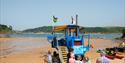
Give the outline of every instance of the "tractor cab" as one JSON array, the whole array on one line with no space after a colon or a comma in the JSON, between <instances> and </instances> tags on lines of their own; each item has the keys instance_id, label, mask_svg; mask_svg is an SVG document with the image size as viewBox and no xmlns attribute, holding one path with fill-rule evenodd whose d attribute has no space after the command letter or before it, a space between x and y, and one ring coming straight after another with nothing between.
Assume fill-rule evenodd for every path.
<instances>
[{"instance_id":1,"label":"tractor cab","mask_svg":"<svg viewBox=\"0 0 125 63\"><path fill-rule=\"evenodd\" d=\"M80 33L80 26L76 25L67 25L66 32L66 45L68 49L71 48L75 49L74 50L75 55L84 55L87 50L89 50L89 46L84 46L84 40L83 36L84 38L84 33Z\"/></svg>"},{"instance_id":2,"label":"tractor cab","mask_svg":"<svg viewBox=\"0 0 125 63\"><path fill-rule=\"evenodd\" d=\"M80 26L74 25L67 25L67 27L65 31L66 35L66 44L68 48L72 48L74 46L78 46L83 45L82 41L82 37L80 36L79 27Z\"/></svg>"}]
</instances>

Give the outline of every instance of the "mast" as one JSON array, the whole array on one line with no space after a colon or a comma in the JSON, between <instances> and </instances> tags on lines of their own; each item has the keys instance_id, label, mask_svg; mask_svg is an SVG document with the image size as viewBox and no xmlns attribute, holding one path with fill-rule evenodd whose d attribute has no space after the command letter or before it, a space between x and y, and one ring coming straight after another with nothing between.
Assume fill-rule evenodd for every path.
<instances>
[{"instance_id":1,"label":"mast","mask_svg":"<svg viewBox=\"0 0 125 63\"><path fill-rule=\"evenodd\" d=\"M76 26L78 26L78 15L76 13ZM76 37L78 37L79 31L79 27L77 27L76 31L77 29L76 33Z\"/></svg>"},{"instance_id":2,"label":"mast","mask_svg":"<svg viewBox=\"0 0 125 63\"><path fill-rule=\"evenodd\" d=\"M78 15L76 13L76 25L78 25Z\"/></svg>"}]
</instances>

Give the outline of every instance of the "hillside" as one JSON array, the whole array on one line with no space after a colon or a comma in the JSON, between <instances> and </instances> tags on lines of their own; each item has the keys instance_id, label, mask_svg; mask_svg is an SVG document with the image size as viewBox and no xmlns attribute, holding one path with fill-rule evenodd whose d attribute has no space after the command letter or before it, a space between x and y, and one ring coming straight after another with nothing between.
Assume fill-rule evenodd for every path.
<instances>
[{"instance_id":1,"label":"hillside","mask_svg":"<svg viewBox=\"0 0 125 63\"><path fill-rule=\"evenodd\" d=\"M0 24L0 33L9 33L13 32L12 27L13 26L11 26Z\"/></svg>"},{"instance_id":2,"label":"hillside","mask_svg":"<svg viewBox=\"0 0 125 63\"><path fill-rule=\"evenodd\" d=\"M44 27L40 27L31 29L27 29L21 32L31 32L35 33L42 32L51 32L52 28L52 26L42 26Z\"/></svg>"},{"instance_id":3,"label":"hillside","mask_svg":"<svg viewBox=\"0 0 125 63\"><path fill-rule=\"evenodd\" d=\"M125 30L125 27L85 27L84 31L90 33L121 33L124 28Z\"/></svg>"},{"instance_id":4,"label":"hillside","mask_svg":"<svg viewBox=\"0 0 125 63\"><path fill-rule=\"evenodd\" d=\"M83 32L90 33L121 33L124 28L125 30L125 27L83 27L81 31ZM44 26L42 27L41 27L30 29L23 30L22 32L31 32L35 33L42 32L51 32L52 30L52 26Z\"/></svg>"}]
</instances>

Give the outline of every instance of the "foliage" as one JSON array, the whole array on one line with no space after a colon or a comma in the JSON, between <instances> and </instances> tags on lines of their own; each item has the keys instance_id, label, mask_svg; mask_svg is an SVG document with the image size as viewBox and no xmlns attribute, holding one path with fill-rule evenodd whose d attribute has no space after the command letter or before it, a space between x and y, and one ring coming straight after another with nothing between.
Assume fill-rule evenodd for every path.
<instances>
[{"instance_id":1,"label":"foliage","mask_svg":"<svg viewBox=\"0 0 125 63\"><path fill-rule=\"evenodd\" d=\"M80 27L83 28L79 30L82 32L91 33L122 33L122 31L125 27ZM42 26L44 27L40 27L31 29L24 30L23 32L35 32L33 33L40 32L52 32L52 26ZM61 30L61 32L62 32L62 31Z\"/></svg>"},{"instance_id":2,"label":"foliage","mask_svg":"<svg viewBox=\"0 0 125 63\"><path fill-rule=\"evenodd\" d=\"M0 24L0 33L8 33L12 32L12 26L8 26L6 25Z\"/></svg>"},{"instance_id":3,"label":"foliage","mask_svg":"<svg viewBox=\"0 0 125 63\"><path fill-rule=\"evenodd\" d=\"M122 31L122 37L120 38L125 38L125 27Z\"/></svg>"},{"instance_id":4,"label":"foliage","mask_svg":"<svg viewBox=\"0 0 125 63\"><path fill-rule=\"evenodd\" d=\"M122 31L125 27L85 27L84 31L88 33L121 33Z\"/></svg>"},{"instance_id":5,"label":"foliage","mask_svg":"<svg viewBox=\"0 0 125 63\"><path fill-rule=\"evenodd\" d=\"M33 33L42 32L51 32L52 30L52 26L42 26L44 27L40 27L31 29L24 30L23 32L35 32Z\"/></svg>"}]
</instances>

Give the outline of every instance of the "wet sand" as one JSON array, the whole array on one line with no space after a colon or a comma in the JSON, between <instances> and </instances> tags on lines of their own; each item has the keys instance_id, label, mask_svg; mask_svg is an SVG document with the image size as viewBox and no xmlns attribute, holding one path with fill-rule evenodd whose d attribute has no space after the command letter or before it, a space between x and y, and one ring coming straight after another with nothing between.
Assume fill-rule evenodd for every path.
<instances>
[{"instance_id":1,"label":"wet sand","mask_svg":"<svg viewBox=\"0 0 125 63\"><path fill-rule=\"evenodd\" d=\"M45 38L0 38L0 63L45 63L45 60L43 59L46 59L47 52L48 50L53 51L56 49L52 49L50 45Z\"/></svg>"},{"instance_id":2,"label":"wet sand","mask_svg":"<svg viewBox=\"0 0 125 63\"><path fill-rule=\"evenodd\" d=\"M0 63L46 63L47 59L46 61L46 55L48 50L53 51L56 49L52 49L50 44L47 42L46 38L0 38ZM100 56L98 55L100 54L96 53L96 50L100 48L102 49L107 47L111 47L118 46L117 40L116 42L115 42L111 40L103 39L91 39L91 41L90 41L94 48L93 48L89 51L86 53L86 57L87 55L90 59L92 63L95 63L96 59ZM125 63L124 59L120 60L119 59L115 59L110 61L112 62L110 63Z\"/></svg>"}]
</instances>

